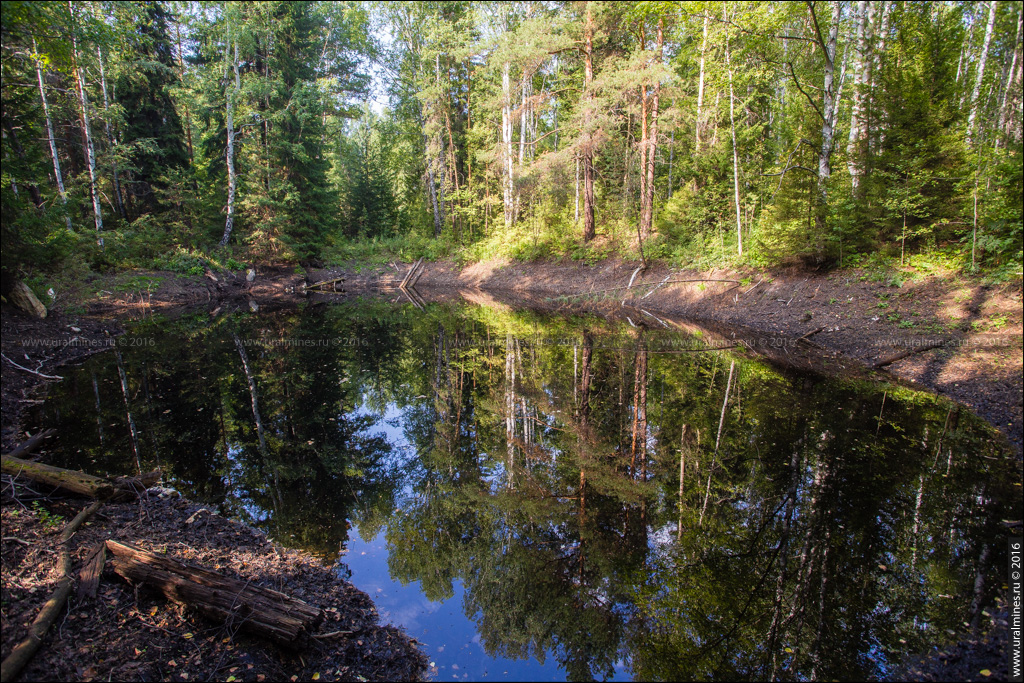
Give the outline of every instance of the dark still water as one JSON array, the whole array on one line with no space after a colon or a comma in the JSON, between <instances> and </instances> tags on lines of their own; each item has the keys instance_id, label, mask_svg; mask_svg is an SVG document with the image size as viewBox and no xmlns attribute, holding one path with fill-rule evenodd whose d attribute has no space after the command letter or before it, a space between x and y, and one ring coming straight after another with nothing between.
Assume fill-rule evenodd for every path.
<instances>
[{"instance_id":1,"label":"dark still water","mask_svg":"<svg viewBox=\"0 0 1024 683\"><path fill-rule=\"evenodd\" d=\"M425 311L365 300L271 314L139 323L120 346L69 372L41 409L40 423L58 428L51 461L97 473L127 473L159 466L182 494L265 530L274 540L317 553L375 599L385 620L404 626L428 651L435 680L692 679L785 679L885 677L906 653L922 651L977 618L1006 580L1005 520L1021 518L1021 467L986 425L946 400L904 388L783 371L740 349L706 349L707 334L647 330L591 318L564 318L482 307L431 304Z\"/></svg>"}]
</instances>

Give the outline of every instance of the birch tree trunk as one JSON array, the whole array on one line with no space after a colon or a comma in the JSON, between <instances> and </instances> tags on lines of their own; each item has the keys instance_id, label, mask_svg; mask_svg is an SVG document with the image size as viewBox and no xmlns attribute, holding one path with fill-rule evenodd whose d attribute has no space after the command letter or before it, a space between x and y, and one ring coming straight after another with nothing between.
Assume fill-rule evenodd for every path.
<instances>
[{"instance_id":1,"label":"birch tree trunk","mask_svg":"<svg viewBox=\"0 0 1024 683\"><path fill-rule=\"evenodd\" d=\"M502 180L504 219L506 229L510 229L514 223L514 174L512 148L512 140L513 126L511 110L511 103L510 62L503 62L502 79L503 96L502 105L502 158L503 165Z\"/></svg>"},{"instance_id":2,"label":"birch tree trunk","mask_svg":"<svg viewBox=\"0 0 1024 683\"><path fill-rule=\"evenodd\" d=\"M237 184L237 180L234 163L235 159L234 144L235 139L234 120L234 111L235 99L240 89L240 80L238 62L238 54L237 39L233 40L234 58L231 58L232 40L230 21L228 27L228 42L225 55L226 60L231 62L234 72L234 90L228 90L226 94L226 115L227 143L226 158L228 174L228 185L227 214L224 232L220 244L221 248L227 245L233 229L234 212ZM228 67L226 61L224 76L226 81L228 77Z\"/></svg>"},{"instance_id":3,"label":"birch tree trunk","mask_svg":"<svg viewBox=\"0 0 1024 683\"><path fill-rule=\"evenodd\" d=\"M825 59L822 107L822 140L818 166L817 193L818 204L815 220L819 256L822 255L826 224L828 201L828 186L831 174L831 156L834 146L836 104L838 100L835 84L836 48L840 18L841 6L838 1L832 0L832 19L827 40L823 38L813 5L809 3L810 12Z\"/></svg>"},{"instance_id":4,"label":"birch tree trunk","mask_svg":"<svg viewBox=\"0 0 1024 683\"><path fill-rule=\"evenodd\" d=\"M864 141L866 137L866 107L868 76L871 64L871 58L869 53L871 37L870 33L873 17L873 3L863 0L859 0L856 14L857 34L857 42L854 55L854 91L851 110L851 119L848 142L846 150L853 194L858 195L860 183L864 173Z\"/></svg>"},{"instance_id":5,"label":"birch tree trunk","mask_svg":"<svg viewBox=\"0 0 1024 683\"><path fill-rule=\"evenodd\" d=\"M89 184L94 214L94 220L97 236L97 243L102 249L104 245L103 234L103 219L97 182L95 149L89 121L88 106L88 100L84 84L84 79L78 61L77 40L73 26L71 31L72 53L72 64L79 97L80 110L88 171L90 180ZM71 0L68 0L68 7L72 17L74 17L74 10Z\"/></svg>"},{"instance_id":6,"label":"birch tree trunk","mask_svg":"<svg viewBox=\"0 0 1024 683\"><path fill-rule=\"evenodd\" d=\"M574 155L575 159L575 183L574 206L574 224L579 224L580 202L580 157L578 153Z\"/></svg>"},{"instance_id":7,"label":"birch tree trunk","mask_svg":"<svg viewBox=\"0 0 1024 683\"><path fill-rule=\"evenodd\" d=\"M111 161L115 207L118 213L121 218L127 220L127 216L125 212L122 200L118 168L114 154L115 140L109 121L109 102L107 86L105 76L105 70L103 56L99 47L97 47L97 57L99 62L101 79L101 84L104 101L104 126L108 144L111 150Z\"/></svg>"},{"instance_id":8,"label":"birch tree trunk","mask_svg":"<svg viewBox=\"0 0 1024 683\"><path fill-rule=\"evenodd\" d=\"M875 103L875 93L876 77L880 78L882 70L890 26L891 13L894 3L890 1L882 1L881 6L879 24L879 29L876 34L877 40L871 55L872 66L869 72L869 79L868 88L870 95L868 103L869 109L873 110ZM868 156L880 154L885 138L885 125L880 125L874 133L868 125L867 135L868 141Z\"/></svg>"},{"instance_id":9,"label":"birch tree trunk","mask_svg":"<svg viewBox=\"0 0 1024 683\"><path fill-rule=\"evenodd\" d=\"M734 185L734 198L736 218L738 254L741 258L743 254L742 235L742 227L738 173L738 155L736 137L736 129L734 107L733 73L731 67L731 50L728 36L726 42L726 54L729 88L729 100L732 146Z\"/></svg>"},{"instance_id":10,"label":"birch tree trunk","mask_svg":"<svg viewBox=\"0 0 1024 683\"><path fill-rule=\"evenodd\" d=\"M65 211L66 224L69 231L73 231L71 218L67 211L67 196L62 176L51 116L45 91L43 75L39 60L35 57L34 61L41 99L42 101L50 151L52 159L56 183L61 201ZM36 39L33 36L33 54L37 53Z\"/></svg>"},{"instance_id":11,"label":"birch tree trunk","mask_svg":"<svg viewBox=\"0 0 1024 683\"><path fill-rule=\"evenodd\" d=\"M699 154L701 145L701 131L702 123L701 119L704 90L705 68L705 54L708 31L708 15L705 13L703 25L703 34L700 53L699 72L698 91L696 109L695 136L695 152Z\"/></svg>"},{"instance_id":12,"label":"birch tree trunk","mask_svg":"<svg viewBox=\"0 0 1024 683\"><path fill-rule=\"evenodd\" d=\"M990 0L987 27L979 64L971 97L966 140L968 147L972 147L980 94L995 22L996 0Z\"/></svg>"},{"instance_id":13,"label":"birch tree trunk","mask_svg":"<svg viewBox=\"0 0 1024 683\"><path fill-rule=\"evenodd\" d=\"M242 362L244 374L248 383L250 394L252 411L257 429L258 440L261 455L267 456L267 447L264 426L261 414L259 409L257 385L249 363L249 359L242 342L236 333L232 333L233 340Z\"/></svg>"},{"instance_id":14,"label":"birch tree trunk","mask_svg":"<svg viewBox=\"0 0 1024 683\"><path fill-rule=\"evenodd\" d=\"M1013 53L999 110L997 129L1004 144L1010 138L1014 119L1015 98L1010 94L1020 90L1021 75L1022 29L1024 29L1024 10L1018 6L1017 29ZM1016 126L1020 125L1019 117L1017 117Z\"/></svg>"}]
</instances>

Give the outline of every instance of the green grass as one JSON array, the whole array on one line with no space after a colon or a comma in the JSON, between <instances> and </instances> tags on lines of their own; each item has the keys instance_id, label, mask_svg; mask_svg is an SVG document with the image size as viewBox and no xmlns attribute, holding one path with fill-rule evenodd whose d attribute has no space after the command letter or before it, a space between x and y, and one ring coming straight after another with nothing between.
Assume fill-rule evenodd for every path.
<instances>
[{"instance_id":1,"label":"green grass","mask_svg":"<svg viewBox=\"0 0 1024 683\"><path fill-rule=\"evenodd\" d=\"M160 276L121 274L116 279L112 287L115 292L125 293L130 292L143 291L150 292L157 289L164 280L164 278Z\"/></svg>"}]
</instances>

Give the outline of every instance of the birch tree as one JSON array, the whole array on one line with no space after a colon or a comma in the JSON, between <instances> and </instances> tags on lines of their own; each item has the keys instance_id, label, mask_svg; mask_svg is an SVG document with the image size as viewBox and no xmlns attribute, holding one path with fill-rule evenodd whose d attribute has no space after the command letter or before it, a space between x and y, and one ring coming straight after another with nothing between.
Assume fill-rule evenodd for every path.
<instances>
[{"instance_id":1,"label":"birch tree","mask_svg":"<svg viewBox=\"0 0 1024 683\"><path fill-rule=\"evenodd\" d=\"M234 225L235 203L237 187L237 179L235 169L235 136L234 117L236 101L241 88L238 59L238 46L237 37L233 35L230 15L227 15L227 38L225 43L224 66L224 75L226 102L226 133L227 137L226 156L228 179L227 213L223 235L219 244L222 248L228 244ZM234 74L233 89L229 80L229 66ZM225 7L225 14L231 11Z\"/></svg>"},{"instance_id":2,"label":"birch tree","mask_svg":"<svg viewBox=\"0 0 1024 683\"><path fill-rule=\"evenodd\" d=\"M72 27L70 33L72 48L72 61L73 75L78 93L82 131L89 177L89 186L92 203L97 244L102 248L104 246L102 209L100 201L96 169L96 153L90 125L89 112L89 102L85 87L85 82L79 62L76 13L72 1L68 0L68 7L72 20Z\"/></svg>"},{"instance_id":3,"label":"birch tree","mask_svg":"<svg viewBox=\"0 0 1024 683\"><path fill-rule=\"evenodd\" d=\"M54 171L54 175L59 194L65 213L65 219L68 231L73 231L72 223L70 215L67 211L67 196L63 179L50 110L45 88L42 68L35 37L33 36L32 40L33 52L33 58L43 109L47 133L47 138Z\"/></svg>"},{"instance_id":4,"label":"birch tree","mask_svg":"<svg viewBox=\"0 0 1024 683\"><path fill-rule=\"evenodd\" d=\"M995 24L997 1L991 0L988 4L988 19L983 46L979 58L979 62L970 101L970 110L967 127L966 140L968 147L973 147L975 129L975 122L977 117L980 97L988 55L991 44L993 31Z\"/></svg>"}]
</instances>

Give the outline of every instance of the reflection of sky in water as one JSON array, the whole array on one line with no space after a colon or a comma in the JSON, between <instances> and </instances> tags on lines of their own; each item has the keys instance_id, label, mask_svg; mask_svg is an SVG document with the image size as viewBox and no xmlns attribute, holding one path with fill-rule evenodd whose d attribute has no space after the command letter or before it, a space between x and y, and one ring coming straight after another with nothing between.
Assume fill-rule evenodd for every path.
<instances>
[{"instance_id":1,"label":"reflection of sky in water","mask_svg":"<svg viewBox=\"0 0 1024 683\"><path fill-rule=\"evenodd\" d=\"M441 602L432 602L422 593L418 581L403 585L389 576L386 529L381 531L372 539L364 540L353 525L345 554L340 559L351 571L350 581L373 599L378 609L381 623L399 626L418 641L432 664L427 677L435 681L490 680L562 681L567 677L554 658L549 656L543 664L534 659L516 660L487 656L474 622L463 613L463 582L453 581L454 596ZM402 410L389 403L383 418L362 406L353 415L373 415L379 419L368 433L383 433L394 449L391 453L404 462L415 454L401 428ZM615 680L629 680L624 662L616 662ZM407 487L400 495L400 499L412 493Z\"/></svg>"},{"instance_id":2,"label":"reflection of sky in water","mask_svg":"<svg viewBox=\"0 0 1024 683\"><path fill-rule=\"evenodd\" d=\"M336 560L340 540L344 554L337 570L374 598L384 622L403 626L433 660L432 680L561 680L591 664L627 679L627 665L652 679L887 676L889 662L933 646L968 617L982 545L1001 549L1006 530L999 520L1020 518L1020 468L968 414L933 397L897 388L783 372L748 358L652 355L639 367L639 342L660 344L653 332L634 332L626 345L598 337L590 367L590 448L580 446L575 415L582 400L582 359L545 346L527 347L515 385L509 385L505 330L518 320L494 322L500 341L494 355L462 354L461 333L480 334L481 324L433 307L426 325L396 313L378 330L376 317L332 320L315 311L241 322L239 334L258 324L342 337L363 329L381 345L330 359L270 348L249 355L269 446L259 444L251 386L226 328L209 328L209 345L169 338L168 349L125 349L130 395L146 464L169 466L169 483L212 509L261 527L277 541ZM137 471L115 357L99 353L51 389L38 426L58 428L47 456L53 464L107 474ZM639 485L620 456L639 443L637 368L648 367L646 484ZM547 651L544 662L487 657L486 647L513 658L539 645L571 659L564 667ZM1005 558L993 553L981 568L988 590L1005 571ZM763 626L779 614L783 631L772 645ZM513 449L507 449L509 399L514 402ZM685 492L679 494L682 463L686 463Z\"/></svg>"}]
</instances>

